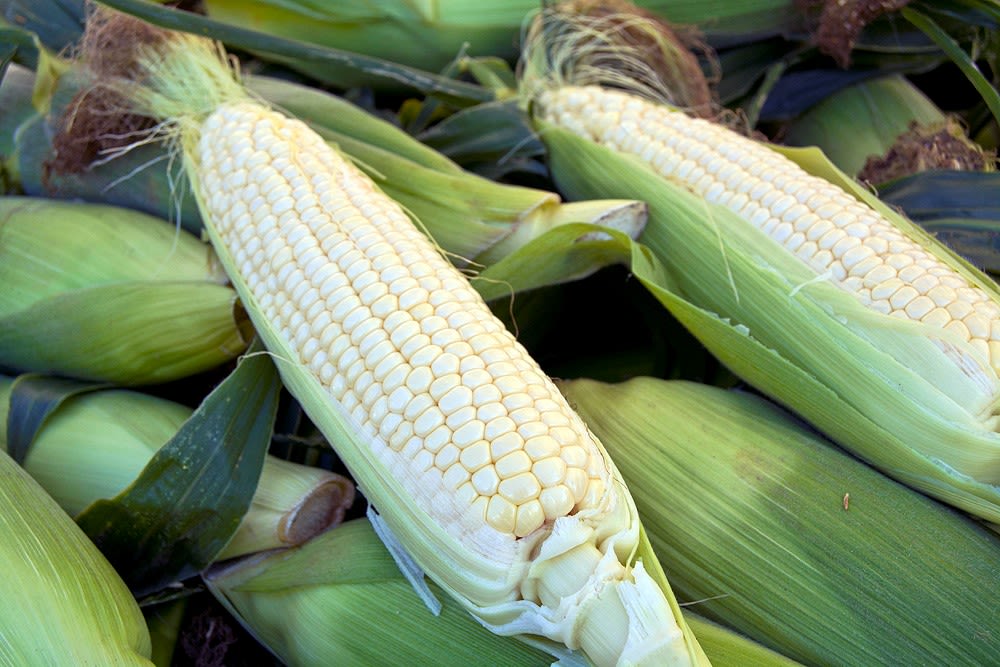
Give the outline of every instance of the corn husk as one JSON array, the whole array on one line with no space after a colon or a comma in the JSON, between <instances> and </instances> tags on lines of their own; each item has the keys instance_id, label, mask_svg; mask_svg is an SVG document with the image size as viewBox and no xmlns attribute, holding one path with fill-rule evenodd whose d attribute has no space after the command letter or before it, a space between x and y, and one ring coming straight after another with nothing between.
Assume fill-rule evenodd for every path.
<instances>
[{"instance_id":1,"label":"corn husk","mask_svg":"<svg viewBox=\"0 0 1000 667\"><path fill-rule=\"evenodd\" d=\"M127 390L98 390L72 396L49 415L37 433L23 462L24 469L72 516L79 515L98 500L116 497L136 479L157 451L173 436L193 412L190 408L158 397ZM258 484L248 511L226 548L217 556L219 560L270 549L296 545L340 522L354 499L354 487L350 480L326 470L285 461L269 455L265 459ZM10 415L9 402L14 382L0 375L0 449L8 450L6 431Z\"/></svg>"},{"instance_id":2,"label":"corn husk","mask_svg":"<svg viewBox=\"0 0 1000 667\"><path fill-rule=\"evenodd\" d=\"M552 661L546 654L512 638L498 637L487 630L432 584L444 603L440 614L435 616L423 605L366 519L350 521L315 538L299 548L235 561L212 569L204 575L210 591L225 604L257 639L288 665L323 664L395 665L402 664L471 665L486 659L493 664L516 665L544 665Z\"/></svg>"},{"instance_id":3,"label":"corn husk","mask_svg":"<svg viewBox=\"0 0 1000 667\"><path fill-rule=\"evenodd\" d=\"M515 59L525 17L539 8L538 3L531 0L497 1L473 3L453 0L433 3L391 2L369 3L323 3L266 1L249 3L238 0L207 0L204 7L209 16L226 23L250 28L265 33L369 55L431 71L439 71L464 54ZM739 3L723 0L696 1L688 0L642 0L638 5L668 17L672 22L698 25L712 38L727 42L742 41L776 34L796 24L799 19L790 0L757 0ZM344 68L339 78L341 86L371 85L372 81ZM385 88L386 81L376 82Z\"/></svg>"},{"instance_id":4,"label":"corn husk","mask_svg":"<svg viewBox=\"0 0 1000 667\"><path fill-rule=\"evenodd\" d=\"M139 607L123 582L94 545L37 483L6 454L0 453L0 532L3 536L3 575L0 580L0 665L150 665L150 638Z\"/></svg>"},{"instance_id":5,"label":"corn husk","mask_svg":"<svg viewBox=\"0 0 1000 667\"><path fill-rule=\"evenodd\" d=\"M899 136L914 123L920 125L944 123L945 115L925 94L901 75L896 74L861 82L838 91L789 123L782 142L790 146L816 146L841 170L853 177L858 174L869 157L884 155Z\"/></svg>"},{"instance_id":6,"label":"corn husk","mask_svg":"<svg viewBox=\"0 0 1000 667\"><path fill-rule=\"evenodd\" d=\"M631 488L652 541L680 598L690 603L690 609L727 625L806 664L990 664L999 653L1000 639L994 631L1000 618L995 600L1000 592L1000 539L976 522L884 476L825 441L776 406L756 396L687 382L638 378L615 386L582 379L561 385L607 446Z\"/></svg>"},{"instance_id":7,"label":"corn husk","mask_svg":"<svg viewBox=\"0 0 1000 667\"><path fill-rule=\"evenodd\" d=\"M6 286L0 298L0 365L23 371L50 372L82 378L129 384L163 382L212 368L232 359L246 348L249 330L245 315L208 247L190 235L145 214L114 207L25 197L0 198L0 281Z\"/></svg>"}]
</instances>

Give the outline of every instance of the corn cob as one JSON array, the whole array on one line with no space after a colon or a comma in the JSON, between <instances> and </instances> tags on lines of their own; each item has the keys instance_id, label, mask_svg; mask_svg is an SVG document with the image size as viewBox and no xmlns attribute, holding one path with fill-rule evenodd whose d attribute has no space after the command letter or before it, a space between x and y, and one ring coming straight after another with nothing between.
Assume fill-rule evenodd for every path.
<instances>
[{"instance_id":1,"label":"corn cob","mask_svg":"<svg viewBox=\"0 0 1000 667\"><path fill-rule=\"evenodd\" d=\"M688 664L702 657L670 598L631 556L639 544L639 526L632 501L607 455L552 383L468 284L390 198L310 129L250 100L213 43L188 35L159 35L154 43L136 46L135 80L108 80L136 110L164 121L158 127L173 127L211 239L286 384L343 459L363 491L412 558L491 629L506 634L535 634L580 650L597 664ZM99 18L90 25L117 35L146 31L123 17Z\"/></svg>"},{"instance_id":2,"label":"corn cob","mask_svg":"<svg viewBox=\"0 0 1000 667\"><path fill-rule=\"evenodd\" d=\"M158 450L171 439L193 412L190 408L161 398L128 390L98 390L72 397L47 418L35 436L22 464L25 469L67 513L76 517L96 501L115 497L131 484ZM354 488L350 480L325 470L296 464L267 455L251 505L231 540L218 556L219 560L249 553L297 544L339 522L354 500ZM0 375L0 450L9 451L6 426L10 420L9 403L14 384L13 379Z\"/></svg>"},{"instance_id":3,"label":"corn cob","mask_svg":"<svg viewBox=\"0 0 1000 667\"><path fill-rule=\"evenodd\" d=\"M650 222L641 237L667 269L664 280L650 287L713 353L743 377L802 414L822 430L901 480L993 521L1000 521L1000 441L995 430L1000 390L1000 298L993 282L829 167L817 167L836 182L811 174L778 151L644 97L655 94L658 79L598 21L584 25L555 11L539 21L525 57L523 93L550 153L554 176L565 193L579 197L614 196L642 198L650 203ZM623 61L623 68L608 73L602 66ZM620 89L595 85L603 79ZM636 80L626 79L621 71L636 73Z\"/></svg>"},{"instance_id":4,"label":"corn cob","mask_svg":"<svg viewBox=\"0 0 1000 667\"><path fill-rule=\"evenodd\" d=\"M562 389L607 445L633 491L641 515L678 595L693 603L687 609L701 613L807 664L875 665L880 664L982 665L994 662L1000 648L996 599L1000 592L1000 539L974 521L886 477L815 434L783 410L755 395L686 382L636 378L617 385L581 379L560 384Z\"/></svg>"},{"instance_id":5,"label":"corn cob","mask_svg":"<svg viewBox=\"0 0 1000 667\"><path fill-rule=\"evenodd\" d=\"M140 610L128 589L108 562L86 536L29 475L4 453L0 451L0 529L2 540L4 574L0 579L0 595L4 602L0 611L0 665L150 665L150 638Z\"/></svg>"}]
</instances>

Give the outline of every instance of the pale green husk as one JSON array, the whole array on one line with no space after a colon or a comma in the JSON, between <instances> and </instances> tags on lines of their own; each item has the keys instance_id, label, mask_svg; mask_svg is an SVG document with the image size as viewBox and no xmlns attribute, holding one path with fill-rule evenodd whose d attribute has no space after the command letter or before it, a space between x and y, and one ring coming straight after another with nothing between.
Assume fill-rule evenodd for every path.
<instances>
[{"instance_id":1,"label":"pale green husk","mask_svg":"<svg viewBox=\"0 0 1000 667\"><path fill-rule=\"evenodd\" d=\"M158 397L133 391L108 389L88 392L68 398L42 425L23 462L24 468L68 514L78 516L97 500L114 498L131 484L158 450L171 439L192 413L191 408ZM256 552L299 544L339 522L354 499L354 488L350 480L326 470L284 461L269 455L265 458L258 485L249 508L230 542L218 556L219 560ZM0 375L0 450L8 450L6 433L13 380Z\"/></svg>"},{"instance_id":2,"label":"pale green husk","mask_svg":"<svg viewBox=\"0 0 1000 667\"><path fill-rule=\"evenodd\" d=\"M443 603L441 614L434 617L418 597L366 520L352 520L311 540L299 548L262 557L252 557L211 569L204 578L210 589L263 644L289 665L324 664L390 665L407 664L467 665L483 662L500 665L547 665L551 660L548 655L515 639L496 636L483 627L437 587L430 584Z\"/></svg>"},{"instance_id":3,"label":"pale green husk","mask_svg":"<svg viewBox=\"0 0 1000 667\"><path fill-rule=\"evenodd\" d=\"M945 114L918 88L901 75L896 74L865 81L845 88L830 96L789 123L782 142L790 146L815 146L821 149L831 162L847 174L857 175L869 157L883 156L900 135L908 130L912 122L921 125L944 122Z\"/></svg>"},{"instance_id":4,"label":"pale green husk","mask_svg":"<svg viewBox=\"0 0 1000 667\"><path fill-rule=\"evenodd\" d=\"M150 638L139 607L123 582L107 561L72 520L23 469L4 453L0 453L0 525L3 571L0 586L0 665L100 665L105 666L150 665Z\"/></svg>"},{"instance_id":5,"label":"pale green husk","mask_svg":"<svg viewBox=\"0 0 1000 667\"><path fill-rule=\"evenodd\" d=\"M127 384L164 382L210 369L234 358L247 346L247 325L236 298L210 248L191 235L149 215L112 206L21 197L0 197L0 280L5 287L0 298L0 365L22 371L49 372L81 378Z\"/></svg>"},{"instance_id":6,"label":"pale green husk","mask_svg":"<svg viewBox=\"0 0 1000 667\"><path fill-rule=\"evenodd\" d=\"M638 378L617 385L581 380L564 383L562 387L612 453L630 487L655 547L680 598L694 611L728 625L807 664L877 665L892 664L984 665L993 662L1000 651L997 598L1000 593L1000 538L965 516L888 478L826 441L778 407L755 395L685 382Z\"/></svg>"}]
</instances>

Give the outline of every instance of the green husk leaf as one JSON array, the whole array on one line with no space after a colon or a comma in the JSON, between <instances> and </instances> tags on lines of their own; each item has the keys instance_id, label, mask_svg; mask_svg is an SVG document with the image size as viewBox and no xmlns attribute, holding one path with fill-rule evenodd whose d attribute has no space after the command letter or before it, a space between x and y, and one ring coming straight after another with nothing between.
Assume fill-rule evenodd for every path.
<instances>
[{"instance_id":1,"label":"green husk leaf","mask_svg":"<svg viewBox=\"0 0 1000 667\"><path fill-rule=\"evenodd\" d=\"M192 576L212 562L234 534L251 501L270 440L281 385L268 355L258 354L244 358L234 371L207 397L174 437L156 453L133 484L112 500L97 501L76 518L80 526L101 549L139 596L161 590L172 582Z\"/></svg>"},{"instance_id":2,"label":"green husk leaf","mask_svg":"<svg viewBox=\"0 0 1000 667\"><path fill-rule=\"evenodd\" d=\"M563 225L550 230L484 270L472 279L473 286L487 301L509 296L513 293L582 278L603 267L628 261L630 240L627 235L598 225L577 223Z\"/></svg>"},{"instance_id":3,"label":"green husk leaf","mask_svg":"<svg viewBox=\"0 0 1000 667\"><path fill-rule=\"evenodd\" d=\"M493 92L480 86L443 77L390 61L310 43L297 41L231 25L199 15L140 0L101 0L103 4L168 29L210 36L230 46L265 55L271 60L294 67L321 82L340 87L351 85L344 77L353 75L359 81L397 85L439 98L460 107L493 99Z\"/></svg>"},{"instance_id":4,"label":"green husk leaf","mask_svg":"<svg viewBox=\"0 0 1000 667\"><path fill-rule=\"evenodd\" d=\"M207 282L225 284L227 280L208 246L192 235L177 229L165 221L133 210L107 205L60 201L30 197L0 197L0 281L7 287L0 296L0 314L8 314L47 298L77 289L126 281L150 281Z\"/></svg>"},{"instance_id":5,"label":"green husk leaf","mask_svg":"<svg viewBox=\"0 0 1000 667\"><path fill-rule=\"evenodd\" d=\"M102 388L107 385L81 382L65 378L31 375L23 375L16 379L12 386L7 410L6 429L6 452L18 465L23 465L31 445L49 416L63 404L66 400L82 393Z\"/></svg>"},{"instance_id":6,"label":"green husk leaf","mask_svg":"<svg viewBox=\"0 0 1000 667\"><path fill-rule=\"evenodd\" d=\"M271 651L288 664L323 663L380 665L399 664L469 665L480 662L487 656L491 663L507 665L548 665L551 657L512 638L500 637L489 632L434 584L429 584L443 603L442 614L433 617L415 593L366 519L352 520L315 538L301 547L263 557L251 558L212 568L204 575L210 591Z\"/></svg>"},{"instance_id":7,"label":"green husk leaf","mask_svg":"<svg viewBox=\"0 0 1000 667\"><path fill-rule=\"evenodd\" d=\"M245 321L237 307L235 294L231 288L207 282L131 281L79 289L45 298L25 308L0 318L0 364L23 371L59 374L81 379L133 385L165 382L210 369L234 358L246 348Z\"/></svg>"},{"instance_id":8,"label":"green husk leaf","mask_svg":"<svg viewBox=\"0 0 1000 667\"><path fill-rule=\"evenodd\" d=\"M782 667L793 667L800 664L794 660L722 625L704 618L696 613L689 611L690 607L684 607L684 618L712 663L713 667L743 667L747 665Z\"/></svg>"},{"instance_id":9,"label":"green husk leaf","mask_svg":"<svg viewBox=\"0 0 1000 667\"><path fill-rule=\"evenodd\" d=\"M995 632L1000 546L997 536L967 517L893 481L826 442L788 414L758 396L690 383L638 378L615 386L583 380L562 385L595 432L607 444L632 491L656 549L680 598L691 603L690 608L808 664L984 664L1000 649L1000 638Z\"/></svg>"},{"instance_id":10,"label":"green husk leaf","mask_svg":"<svg viewBox=\"0 0 1000 667\"><path fill-rule=\"evenodd\" d=\"M898 479L988 520L1000 521L1000 480L996 464L1000 438L977 411L989 411L994 398L987 387L978 386L940 353L918 324L874 316L849 294L815 276L807 267L726 208L711 205L660 178L638 160L618 154L553 127L543 127L541 134L549 148L552 167L560 188L571 197L613 196L648 200L651 219L641 239L667 269L650 281L644 257L633 252L632 271L716 357L757 388L785 403L834 439ZM918 239L929 238L829 165L818 150L782 150L809 171L824 176L870 204ZM931 249L971 281L994 293L989 279L941 247Z\"/></svg>"},{"instance_id":11,"label":"green husk leaf","mask_svg":"<svg viewBox=\"0 0 1000 667\"><path fill-rule=\"evenodd\" d=\"M4 601L0 614L0 663L7 665L150 665L150 638L138 606L119 576L85 535L32 478L6 454L0 452L0 531L3 535L4 576L0 578L0 596Z\"/></svg>"},{"instance_id":12,"label":"green husk leaf","mask_svg":"<svg viewBox=\"0 0 1000 667\"><path fill-rule=\"evenodd\" d=\"M340 97L315 88L272 77L247 75L244 80L248 88L265 99L271 105L307 122L316 129L332 133L331 139L346 137L359 143L368 144L398 155L418 164L445 173L460 173L461 168L439 152L416 140L399 127L384 119L378 119L370 113Z\"/></svg>"}]
</instances>

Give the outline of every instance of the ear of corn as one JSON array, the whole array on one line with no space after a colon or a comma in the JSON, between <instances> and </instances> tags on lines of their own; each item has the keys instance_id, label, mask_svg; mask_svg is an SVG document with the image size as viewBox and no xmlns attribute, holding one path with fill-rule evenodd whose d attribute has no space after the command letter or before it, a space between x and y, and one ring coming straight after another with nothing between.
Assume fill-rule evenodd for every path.
<instances>
[{"instance_id":1,"label":"ear of corn","mask_svg":"<svg viewBox=\"0 0 1000 667\"><path fill-rule=\"evenodd\" d=\"M208 246L157 218L115 207L18 197L0 198L0 281L6 286L0 298L0 365L21 370L58 373L83 378L133 384L166 381L212 368L236 356L247 346L247 321Z\"/></svg>"},{"instance_id":2,"label":"ear of corn","mask_svg":"<svg viewBox=\"0 0 1000 667\"><path fill-rule=\"evenodd\" d=\"M596 664L692 664L702 657L668 596L633 558L640 528L629 494L605 452L551 382L464 279L421 234L397 204L376 189L372 182L304 125L251 102L210 43L192 36L172 35L136 53L142 86L118 81L136 109L172 123L212 241L287 386L346 463L358 485L417 564L486 625L498 633L539 635L581 651Z\"/></svg>"},{"instance_id":3,"label":"ear of corn","mask_svg":"<svg viewBox=\"0 0 1000 667\"><path fill-rule=\"evenodd\" d=\"M575 197L612 196L643 199L650 204L650 222L641 239L666 266L665 289L653 288L659 298L718 357L748 381L794 409L826 433L898 479L991 521L1000 521L1000 439L996 432L1000 301L992 281L858 187L813 151L788 152L794 159L722 128L621 91L561 84L543 76L525 81L542 138L549 148L553 172L562 190ZM806 173L802 163L825 177Z\"/></svg>"},{"instance_id":4,"label":"ear of corn","mask_svg":"<svg viewBox=\"0 0 1000 667\"><path fill-rule=\"evenodd\" d=\"M114 498L132 483L157 451L173 437L193 412L190 408L161 398L126 390L98 390L72 397L47 418L32 442L23 466L69 515L79 515L97 500ZM238 529L219 559L301 543L313 535L339 522L354 499L354 489L349 480L325 470L301 465L266 456L253 500ZM9 419L9 402L14 385L13 379L0 376L0 448L7 450L6 426Z\"/></svg>"},{"instance_id":5,"label":"ear of corn","mask_svg":"<svg viewBox=\"0 0 1000 667\"><path fill-rule=\"evenodd\" d=\"M4 453L0 452L0 532L3 536L3 575L0 579L0 597L4 602L0 611L0 665L150 665L150 638L138 606L124 583L94 545L32 478Z\"/></svg>"},{"instance_id":6,"label":"ear of corn","mask_svg":"<svg viewBox=\"0 0 1000 667\"><path fill-rule=\"evenodd\" d=\"M690 383L638 378L615 386L581 379L560 385L609 448L632 490L652 540L681 599L691 602L690 609L719 621L808 664L987 664L1000 652L995 601L1000 590L1000 540L976 522L884 476L819 437L787 413L757 396Z\"/></svg>"}]
</instances>

